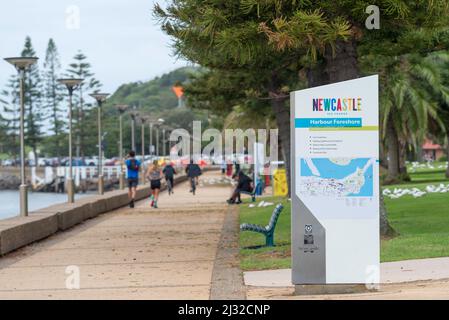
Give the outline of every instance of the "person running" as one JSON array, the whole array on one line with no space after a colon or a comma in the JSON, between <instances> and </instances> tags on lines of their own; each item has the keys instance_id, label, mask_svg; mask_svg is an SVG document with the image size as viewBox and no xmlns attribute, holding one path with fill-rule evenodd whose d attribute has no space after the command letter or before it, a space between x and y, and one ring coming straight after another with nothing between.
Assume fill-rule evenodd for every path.
<instances>
[{"instance_id":1,"label":"person running","mask_svg":"<svg viewBox=\"0 0 449 320\"><path fill-rule=\"evenodd\" d=\"M163 170L163 174L165 175L165 179L167 183L169 194L169 195L173 193L174 185L174 175L176 175L177 174L174 168L171 163L167 161L165 166Z\"/></svg>"},{"instance_id":2,"label":"person running","mask_svg":"<svg viewBox=\"0 0 449 320\"><path fill-rule=\"evenodd\" d=\"M193 160L194 159L190 160L190 164L186 166L186 173L189 178L191 182L191 188L190 192L194 194L195 196L196 185L198 185L198 181L199 177L202 173L201 169L198 164L195 164Z\"/></svg>"},{"instance_id":3,"label":"person running","mask_svg":"<svg viewBox=\"0 0 449 320\"><path fill-rule=\"evenodd\" d=\"M157 209L158 207L157 202L158 204L158 199L161 187L162 171L157 160L155 160L152 165L148 168L146 175L146 177L150 180L152 193L151 198L151 206Z\"/></svg>"},{"instance_id":4,"label":"person running","mask_svg":"<svg viewBox=\"0 0 449 320\"><path fill-rule=\"evenodd\" d=\"M241 193L242 191L247 192L252 192L253 190L253 180L248 176L243 173L243 171L239 171L239 173L233 175L233 179L237 180L237 185L230 199L226 200L228 204L240 204L242 203L241 198Z\"/></svg>"},{"instance_id":5,"label":"person running","mask_svg":"<svg viewBox=\"0 0 449 320\"><path fill-rule=\"evenodd\" d=\"M140 162L140 161L135 158L135 151L130 151L128 155L128 159L125 162L127 168L128 186L128 197L130 202L129 205L130 208L134 208L135 204L136 190L138 183L138 177L141 163Z\"/></svg>"}]
</instances>

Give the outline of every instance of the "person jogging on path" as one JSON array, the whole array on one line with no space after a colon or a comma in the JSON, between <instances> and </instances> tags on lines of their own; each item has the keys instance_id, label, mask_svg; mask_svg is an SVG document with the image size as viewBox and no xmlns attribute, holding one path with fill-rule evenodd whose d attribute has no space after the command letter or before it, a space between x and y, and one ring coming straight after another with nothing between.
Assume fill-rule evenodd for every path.
<instances>
[{"instance_id":1,"label":"person jogging on path","mask_svg":"<svg viewBox=\"0 0 449 320\"><path fill-rule=\"evenodd\" d=\"M195 194L196 184L197 186L199 177L202 173L201 169L198 164L195 164L193 160L194 159L190 160L190 164L186 166L186 173L189 178L191 182L191 188L190 192Z\"/></svg>"},{"instance_id":2,"label":"person jogging on path","mask_svg":"<svg viewBox=\"0 0 449 320\"><path fill-rule=\"evenodd\" d=\"M157 203L161 187L162 171L157 160L155 160L152 165L148 168L146 175L146 177L150 179L151 185L152 194L151 197L151 206L157 209L158 207Z\"/></svg>"},{"instance_id":3,"label":"person jogging on path","mask_svg":"<svg viewBox=\"0 0 449 320\"><path fill-rule=\"evenodd\" d=\"M173 193L174 185L174 175L176 175L177 174L174 168L171 163L167 161L165 166L163 170L163 174L165 175L165 180L166 180L169 192L169 195Z\"/></svg>"},{"instance_id":4,"label":"person jogging on path","mask_svg":"<svg viewBox=\"0 0 449 320\"><path fill-rule=\"evenodd\" d=\"M128 155L128 159L125 162L127 168L128 186L128 197L130 201L129 206L131 207L129 208L134 208L135 197L136 195L136 190L138 183L138 179L141 162L135 158L135 151L130 151Z\"/></svg>"}]
</instances>

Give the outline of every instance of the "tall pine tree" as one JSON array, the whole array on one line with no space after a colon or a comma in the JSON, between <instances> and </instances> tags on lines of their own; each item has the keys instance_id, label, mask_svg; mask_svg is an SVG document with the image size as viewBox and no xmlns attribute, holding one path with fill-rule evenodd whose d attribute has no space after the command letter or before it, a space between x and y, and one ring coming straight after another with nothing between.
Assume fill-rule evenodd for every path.
<instances>
[{"instance_id":1,"label":"tall pine tree","mask_svg":"<svg viewBox=\"0 0 449 320\"><path fill-rule=\"evenodd\" d=\"M25 136L26 144L31 148L34 155L35 164L37 165L38 159L38 145L42 138L42 130L44 118L42 103L42 87L40 74L38 64L35 64L28 68L25 75ZM33 47L32 42L30 37L26 37L24 48L21 55L24 57L33 57L37 55Z\"/></svg>"},{"instance_id":2,"label":"tall pine tree","mask_svg":"<svg viewBox=\"0 0 449 320\"><path fill-rule=\"evenodd\" d=\"M79 86L77 97L74 97L74 105L75 107L73 121L73 126L75 133L76 157L85 157L88 138L91 134L88 130L90 126L86 126L85 119L86 121L86 111L94 105L85 102L85 96L90 93L101 89L101 83L96 79L94 74L91 70L91 64L87 62L87 57L80 51L74 56L74 62L70 64L70 68L66 72L71 76L84 79L83 83Z\"/></svg>"},{"instance_id":3,"label":"tall pine tree","mask_svg":"<svg viewBox=\"0 0 449 320\"><path fill-rule=\"evenodd\" d=\"M64 99L65 88L59 84L57 80L60 74L61 68L58 51L55 43L53 39L50 39L47 47L45 59L43 76L44 80L44 105L49 122L51 132L53 135L52 139L53 143L53 149L51 153L60 158L63 153L61 149L63 144L63 139L65 138L64 129L66 124L65 109L61 104Z\"/></svg>"},{"instance_id":4,"label":"tall pine tree","mask_svg":"<svg viewBox=\"0 0 449 320\"><path fill-rule=\"evenodd\" d=\"M1 98L0 98L2 106L0 110L2 114L2 117L5 128L6 139L5 144L4 152L12 155L14 159L17 159L19 152L19 147L20 113L19 82L16 73L10 77L5 89L0 94Z\"/></svg>"}]
</instances>

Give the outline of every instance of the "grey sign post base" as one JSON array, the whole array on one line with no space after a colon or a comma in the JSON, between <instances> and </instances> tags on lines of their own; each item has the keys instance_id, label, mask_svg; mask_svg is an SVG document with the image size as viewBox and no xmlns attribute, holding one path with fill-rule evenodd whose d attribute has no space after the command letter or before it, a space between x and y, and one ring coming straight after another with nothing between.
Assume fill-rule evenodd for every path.
<instances>
[{"instance_id":1,"label":"grey sign post base","mask_svg":"<svg viewBox=\"0 0 449 320\"><path fill-rule=\"evenodd\" d=\"M369 288L365 285L361 284L321 284L317 285L295 285L295 295L323 295L342 294L346 294L363 293L377 291L377 288Z\"/></svg>"}]
</instances>

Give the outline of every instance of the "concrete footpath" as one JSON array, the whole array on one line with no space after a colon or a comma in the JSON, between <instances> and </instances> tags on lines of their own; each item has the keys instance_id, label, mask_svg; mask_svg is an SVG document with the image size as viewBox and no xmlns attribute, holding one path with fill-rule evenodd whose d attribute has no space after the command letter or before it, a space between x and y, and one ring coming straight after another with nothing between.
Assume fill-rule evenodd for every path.
<instances>
[{"instance_id":1,"label":"concrete footpath","mask_svg":"<svg viewBox=\"0 0 449 320\"><path fill-rule=\"evenodd\" d=\"M230 192L230 185L220 180L219 173L209 172L202 177L203 184L198 188L196 197L189 193L188 182L175 186L175 194L169 197L165 191L161 196L158 209L151 209L148 200L140 201L135 209L124 208L100 216L61 233L56 234L40 242L33 244L0 258L0 299L208 299L214 286L213 276L216 257L220 254L220 239L226 239L222 234L224 221L231 213L225 201ZM79 274L79 289L77 289L77 274ZM234 252L230 259L238 259Z\"/></svg>"},{"instance_id":2,"label":"concrete footpath","mask_svg":"<svg viewBox=\"0 0 449 320\"><path fill-rule=\"evenodd\" d=\"M434 258L430 259L411 260L383 263L381 265L381 283L377 292L370 292L358 294L352 294L309 296L293 296L294 287L291 283L291 269L244 272L244 280L247 287L247 295L249 299L449 299L449 258Z\"/></svg>"}]
</instances>

